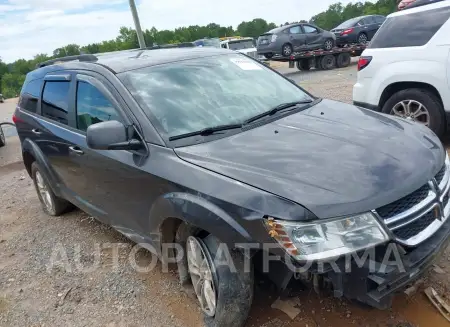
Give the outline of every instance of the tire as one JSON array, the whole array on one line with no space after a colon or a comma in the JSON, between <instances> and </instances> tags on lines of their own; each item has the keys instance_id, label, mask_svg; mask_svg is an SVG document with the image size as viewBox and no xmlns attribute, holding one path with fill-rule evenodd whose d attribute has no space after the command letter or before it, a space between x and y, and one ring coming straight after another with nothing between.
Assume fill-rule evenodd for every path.
<instances>
[{"instance_id":1,"label":"tire","mask_svg":"<svg viewBox=\"0 0 450 327\"><path fill-rule=\"evenodd\" d=\"M335 43L333 39L329 38L324 41L324 50L328 51L332 50L335 45Z\"/></svg>"},{"instance_id":2,"label":"tire","mask_svg":"<svg viewBox=\"0 0 450 327\"><path fill-rule=\"evenodd\" d=\"M429 123L428 127L439 137L442 138L445 132L446 120L443 107L438 98L432 93L424 89L416 88L411 88L409 89L401 90L391 96L382 107L382 112L388 114L394 114L393 111L394 107L402 101L412 100L423 105L428 112L429 116ZM417 118L422 121L426 118L426 114L423 114ZM413 108L418 106L415 103Z\"/></svg>"},{"instance_id":3,"label":"tire","mask_svg":"<svg viewBox=\"0 0 450 327\"><path fill-rule=\"evenodd\" d=\"M303 60L298 60L296 63L297 69L303 71L307 71L311 69L310 63L308 59L301 59Z\"/></svg>"},{"instance_id":4,"label":"tire","mask_svg":"<svg viewBox=\"0 0 450 327\"><path fill-rule=\"evenodd\" d=\"M6 144L6 138L3 131L2 127L0 125L0 148L5 146Z\"/></svg>"},{"instance_id":5,"label":"tire","mask_svg":"<svg viewBox=\"0 0 450 327\"><path fill-rule=\"evenodd\" d=\"M359 44L366 44L368 42L368 38L366 34L365 33L361 33L358 35L357 42Z\"/></svg>"},{"instance_id":6,"label":"tire","mask_svg":"<svg viewBox=\"0 0 450 327\"><path fill-rule=\"evenodd\" d=\"M273 53L266 53L265 55L264 53L264 57L267 59L271 59L274 55Z\"/></svg>"},{"instance_id":7,"label":"tire","mask_svg":"<svg viewBox=\"0 0 450 327\"><path fill-rule=\"evenodd\" d=\"M282 56L288 57L289 56L293 54L293 48L291 44L287 43L282 46L281 51Z\"/></svg>"},{"instance_id":8,"label":"tire","mask_svg":"<svg viewBox=\"0 0 450 327\"><path fill-rule=\"evenodd\" d=\"M206 327L243 327L248 317L253 299L253 286L254 282L253 267L250 272L244 272L244 256L241 252L231 249L229 259L237 270L233 272L229 265L223 265L216 266L214 262L221 244L219 240L211 234L201 237L201 233L196 228L186 224L182 224L178 230L176 240L182 246L184 253L183 259L178 264L178 269L182 285L186 287L190 282L192 287L192 280L189 273L187 254L187 246L193 237L200 242L211 267L216 292L216 308L213 316L207 315L204 311L204 319ZM223 263L223 257L216 259Z\"/></svg>"},{"instance_id":9,"label":"tire","mask_svg":"<svg viewBox=\"0 0 450 327\"><path fill-rule=\"evenodd\" d=\"M31 168L31 174L38 197L41 203L43 209L48 215L53 216L59 216L67 211L71 205L69 202L64 199L57 197L52 190L46 177L42 172L42 170L37 162L33 162ZM45 201L38 185L38 180L41 178L48 193L46 200ZM51 204L50 206L46 201L50 202Z\"/></svg>"},{"instance_id":10,"label":"tire","mask_svg":"<svg viewBox=\"0 0 450 327\"><path fill-rule=\"evenodd\" d=\"M322 69L325 70L330 70L335 68L336 66L336 57L333 55L326 55L322 57L320 61Z\"/></svg>"},{"instance_id":11,"label":"tire","mask_svg":"<svg viewBox=\"0 0 450 327\"><path fill-rule=\"evenodd\" d=\"M351 57L349 53L345 52L338 55L336 60L336 64L338 68L341 68L349 66L351 61Z\"/></svg>"}]
</instances>

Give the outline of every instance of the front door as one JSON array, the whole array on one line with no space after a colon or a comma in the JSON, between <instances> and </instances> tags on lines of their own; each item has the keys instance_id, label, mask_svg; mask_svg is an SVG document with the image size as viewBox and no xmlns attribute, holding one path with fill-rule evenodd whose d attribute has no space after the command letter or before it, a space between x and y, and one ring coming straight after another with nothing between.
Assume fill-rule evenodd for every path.
<instances>
[{"instance_id":1,"label":"front door","mask_svg":"<svg viewBox=\"0 0 450 327\"><path fill-rule=\"evenodd\" d=\"M122 122L125 126L129 126L130 135L135 133L130 114L122 101L115 95L114 90L107 80L93 73L90 75L78 74L76 77L75 116L73 120L74 136L72 140L71 165L72 169L68 184L77 197L78 204L94 216L101 217L115 228L135 240L140 239L146 241L143 237L148 232L147 228L148 218L151 206L161 188L157 179L140 169L142 162L148 159L146 157L129 151L119 150L93 150L87 146L86 133L89 126L100 122L114 120ZM136 134L135 138L140 138Z\"/></svg>"},{"instance_id":2,"label":"front door","mask_svg":"<svg viewBox=\"0 0 450 327\"><path fill-rule=\"evenodd\" d=\"M304 34L300 25L298 25L290 28L289 29L289 41L292 45L294 51L299 51L304 50L306 42L306 35Z\"/></svg>"}]
</instances>

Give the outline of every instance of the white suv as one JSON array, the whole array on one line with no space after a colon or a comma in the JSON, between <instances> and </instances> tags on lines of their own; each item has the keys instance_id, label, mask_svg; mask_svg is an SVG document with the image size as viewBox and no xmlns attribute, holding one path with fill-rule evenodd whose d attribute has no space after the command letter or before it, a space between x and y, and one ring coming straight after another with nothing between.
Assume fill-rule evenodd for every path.
<instances>
[{"instance_id":1,"label":"white suv","mask_svg":"<svg viewBox=\"0 0 450 327\"><path fill-rule=\"evenodd\" d=\"M355 105L417 121L429 127L440 137L444 134L450 121L450 0L393 13L388 17L360 58L358 64L358 78L353 90L353 101Z\"/></svg>"}]
</instances>

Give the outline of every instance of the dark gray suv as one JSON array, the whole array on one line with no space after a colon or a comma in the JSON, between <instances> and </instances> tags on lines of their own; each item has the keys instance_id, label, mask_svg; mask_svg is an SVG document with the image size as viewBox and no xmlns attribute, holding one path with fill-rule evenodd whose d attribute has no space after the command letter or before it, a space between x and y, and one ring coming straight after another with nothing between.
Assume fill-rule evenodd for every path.
<instances>
[{"instance_id":1,"label":"dark gray suv","mask_svg":"<svg viewBox=\"0 0 450 327\"><path fill-rule=\"evenodd\" d=\"M379 308L388 308L394 293L419 276L448 243L450 228L450 177L449 162L438 138L427 128L416 123L342 103L314 97L289 80L262 64L241 54L212 47L129 51L99 56L85 55L48 61L27 75L13 119L16 124L21 143L24 164L33 181L43 208L49 215L60 215L75 205L148 249L164 260L176 259L181 284L198 298L207 327L244 326L253 298L254 268L265 272L280 290L302 283L318 290L331 284L335 295L359 300ZM168 245L175 245L175 253L166 251Z\"/></svg>"},{"instance_id":2,"label":"dark gray suv","mask_svg":"<svg viewBox=\"0 0 450 327\"><path fill-rule=\"evenodd\" d=\"M289 56L295 52L314 50L319 49L330 50L335 46L336 38L334 34L324 30L314 25L304 23L306 24L293 24L280 27L271 30L261 35L257 41L257 52L267 58L271 58L276 54L280 54L283 56Z\"/></svg>"}]
</instances>

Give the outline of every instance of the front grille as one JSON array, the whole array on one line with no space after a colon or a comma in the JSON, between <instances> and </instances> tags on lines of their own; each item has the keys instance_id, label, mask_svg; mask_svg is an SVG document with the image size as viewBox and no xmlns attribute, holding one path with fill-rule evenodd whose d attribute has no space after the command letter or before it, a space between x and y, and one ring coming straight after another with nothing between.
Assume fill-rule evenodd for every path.
<instances>
[{"instance_id":1,"label":"front grille","mask_svg":"<svg viewBox=\"0 0 450 327\"><path fill-rule=\"evenodd\" d=\"M384 219L391 218L405 211L410 209L421 202L426 199L430 190L430 186L427 183L419 189L412 193L396 201L384 206L377 209L377 213Z\"/></svg>"},{"instance_id":2,"label":"front grille","mask_svg":"<svg viewBox=\"0 0 450 327\"><path fill-rule=\"evenodd\" d=\"M438 185L441 183L445 174L446 169L446 165L444 165L441 169L435 176L436 181Z\"/></svg>"},{"instance_id":3,"label":"front grille","mask_svg":"<svg viewBox=\"0 0 450 327\"><path fill-rule=\"evenodd\" d=\"M392 233L398 241L407 246L416 246L432 235L446 220L450 213L450 200L449 187L450 179L447 171L450 167L447 159L446 163L434 177L433 183L429 182L410 194L398 200L377 209L375 211L384 222L386 226ZM434 221L433 228L428 228Z\"/></svg>"},{"instance_id":4,"label":"front grille","mask_svg":"<svg viewBox=\"0 0 450 327\"><path fill-rule=\"evenodd\" d=\"M429 226L436 218L434 210L432 210L427 213L418 219L404 226L393 231L394 235L398 238L402 240L407 240L417 235Z\"/></svg>"}]
</instances>

